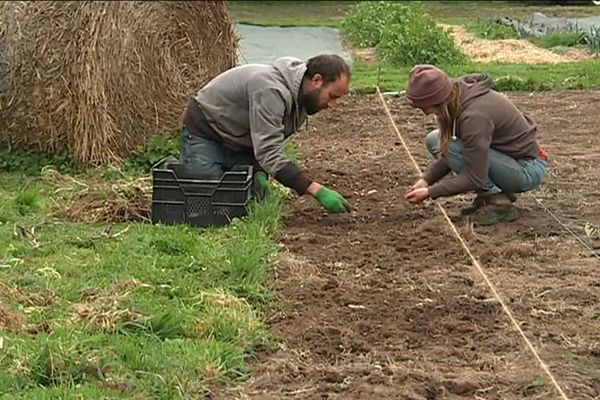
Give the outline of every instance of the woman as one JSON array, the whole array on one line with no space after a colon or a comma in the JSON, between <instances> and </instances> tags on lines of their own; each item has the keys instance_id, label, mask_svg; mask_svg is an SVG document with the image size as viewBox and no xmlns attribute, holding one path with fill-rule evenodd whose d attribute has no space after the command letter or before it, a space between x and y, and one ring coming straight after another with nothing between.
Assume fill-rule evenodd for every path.
<instances>
[{"instance_id":1,"label":"woman","mask_svg":"<svg viewBox=\"0 0 600 400\"><path fill-rule=\"evenodd\" d=\"M406 97L413 106L420 109L427 115L435 114L439 128L429 133L426 139L427 150L436 158L425 175L410 188L404 197L411 203L419 203L428 198L434 199L473 191L477 193L472 206L464 210L462 214L469 214L474 224L485 225L518 219L519 213L513 204L516 199L515 194L532 190L539 186L547 167L547 155L540 147L536 139L537 126L531 118L523 113L505 96L491 89L492 81L486 74L472 74L451 81L445 72L431 65L417 65L410 72ZM442 180L451 171L456 175Z\"/></svg>"}]
</instances>

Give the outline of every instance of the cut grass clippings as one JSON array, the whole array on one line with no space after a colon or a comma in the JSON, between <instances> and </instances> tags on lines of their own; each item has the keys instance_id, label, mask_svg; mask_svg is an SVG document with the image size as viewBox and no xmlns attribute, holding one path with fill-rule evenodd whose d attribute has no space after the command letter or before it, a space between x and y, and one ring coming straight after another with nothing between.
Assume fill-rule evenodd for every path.
<instances>
[{"instance_id":1,"label":"cut grass clippings","mask_svg":"<svg viewBox=\"0 0 600 400\"><path fill-rule=\"evenodd\" d=\"M122 173L118 179L108 179L102 176L98 177L90 176L85 179L77 179L59 172L54 167L50 166L44 168L41 173L43 179L57 187L53 193L57 199L56 204L52 211L53 215L57 216L72 222L95 223L142 222L150 222L150 208L152 189L152 182L150 177L130 177Z\"/></svg>"}]
</instances>

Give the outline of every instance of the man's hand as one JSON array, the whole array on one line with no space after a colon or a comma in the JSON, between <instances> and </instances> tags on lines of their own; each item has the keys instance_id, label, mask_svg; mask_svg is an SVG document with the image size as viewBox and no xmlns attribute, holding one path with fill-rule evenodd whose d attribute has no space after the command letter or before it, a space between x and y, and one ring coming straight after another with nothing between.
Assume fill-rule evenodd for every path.
<instances>
[{"instance_id":1,"label":"man's hand","mask_svg":"<svg viewBox=\"0 0 600 400\"><path fill-rule=\"evenodd\" d=\"M259 171L255 173L255 179L263 190L265 191L269 191L268 179L267 174L263 171Z\"/></svg>"},{"instance_id":2,"label":"man's hand","mask_svg":"<svg viewBox=\"0 0 600 400\"><path fill-rule=\"evenodd\" d=\"M259 171L254 174L254 189L255 194L254 194L257 198L262 199L266 196L270 195L271 191L270 187L268 184L268 178L267 174L263 171Z\"/></svg>"},{"instance_id":3,"label":"man's hand","mask_svg":"<svg viewBox=\"0 0 600 400\"><path fill-rule=\"evenodd\" d=\"M418 187L420 188L413 189L409 191L409 192L405 194L405 199L409 202L413 204L417 204L422 202L428 198L429 198L429 189L426 187Z\"/></svg>"},{"instance_id":4,"label":"man's hand","mask_svg":"<svg viewBox=\"0 0 600 400\"><path fill-rule=\"evenodd\" d=\"M314 198L330 213L343 213L351 211L351 207L345 198L335 191L328 189L324 187L320 187L320 189L314 194Z\"/></svg>"}]
</instances>

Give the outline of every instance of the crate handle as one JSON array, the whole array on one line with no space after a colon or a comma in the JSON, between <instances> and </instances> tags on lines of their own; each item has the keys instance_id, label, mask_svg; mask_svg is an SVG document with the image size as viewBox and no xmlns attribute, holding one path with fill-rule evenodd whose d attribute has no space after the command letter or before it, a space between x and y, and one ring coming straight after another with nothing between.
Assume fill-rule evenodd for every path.
<instances>
[{"instance_id":1,"label":"crate handle","mask_svg":"<svg viewBox=\"0 0 600 400\"><path fill-rule=\"evenodd\" d=\"M170 159L177 160L174 156L170 155L169 155L167 156L166 156L157 161L156 163L152 165L152 169L154 169L161 165L166 161Z\"/></svg>"}]
</instances>

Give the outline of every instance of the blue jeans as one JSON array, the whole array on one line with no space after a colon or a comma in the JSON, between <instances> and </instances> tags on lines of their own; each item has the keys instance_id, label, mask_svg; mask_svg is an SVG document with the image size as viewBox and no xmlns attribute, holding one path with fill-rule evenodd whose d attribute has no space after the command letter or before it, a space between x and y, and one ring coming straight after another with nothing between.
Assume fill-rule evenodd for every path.
<instances>
[{"instance_id":1,"label":"blue jeans","mask_svg":"<svg viewBox=\"0 0 600 400\"><path fill-rule=\"evenodd\" d=\"M231 170L234 165L254 165L254 157L251 151L243 152L237 152L230 149L218 142L193 135L184 127L181 132L180 155L180 160L186 167L188 171L198 175L199 178L208 179L219 179L223 176L224 172Z\"/></svg>"},{"instance_id":2,"label":"blue jeans","mask_svg":"<svg viewBox=\"0 0 600 400\"><path fill-rule=\"evenodd\" d=\"M486 195L496 194L501 192L510 193L517 193L526 192L537 188L545 175L548 161L538 158L532 160L528 159L515 159L494 149L490 149L489 156L489 169L487 182L484 187L479 193ZM464 168L463 145L462 140L455 140L449 145L447 153L444 159L449 168L456 173L460 173ZM436 129L428 134L426 140L426 144L428 151L432 154L434 158L438 158L440 153L439 146L439 130Z\"/></svg>"}]
</instances>

